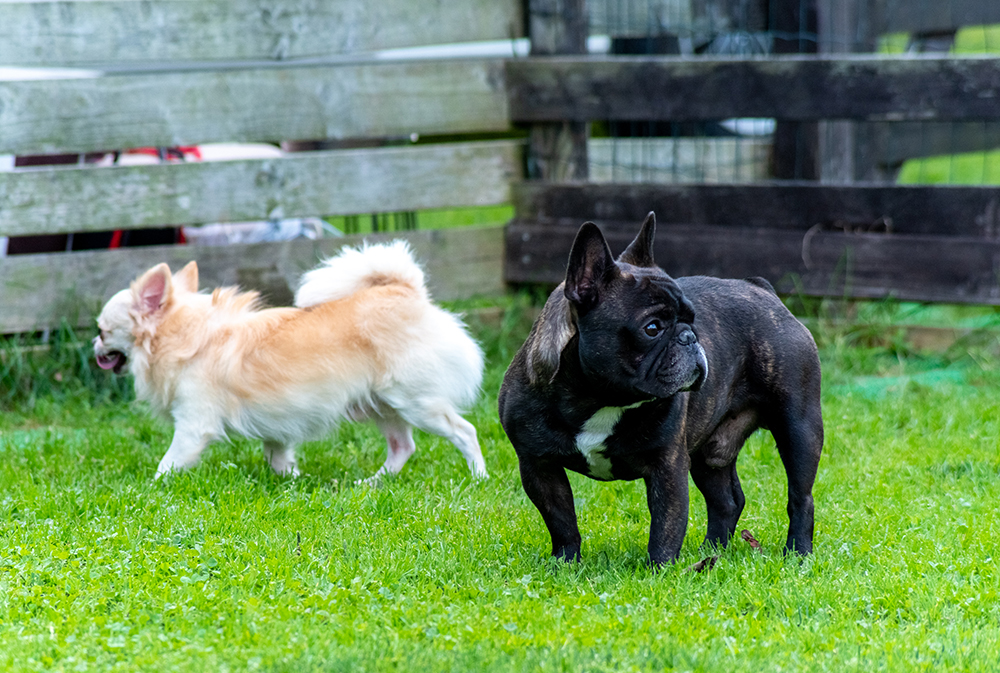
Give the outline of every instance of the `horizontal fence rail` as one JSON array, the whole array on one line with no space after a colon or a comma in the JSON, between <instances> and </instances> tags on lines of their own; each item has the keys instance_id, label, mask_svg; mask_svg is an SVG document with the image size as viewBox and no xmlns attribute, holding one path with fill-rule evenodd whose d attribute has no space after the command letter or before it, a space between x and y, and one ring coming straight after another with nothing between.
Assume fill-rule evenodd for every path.
<instances>
[{"instance_id":1,"label":"horizontal fence rail","mask_svg":"<svg viewBox=\"0 0 1000 673\"><path fill-rule=\"evenodd\" d=\"M805 231L817 226L830 230L859 231L875 230L880 233L923 235L933 234L991 238L1000 238L1000 188L973 186L886 186L882 185L832 186L806 182L726 185L656 185L650 184L554 185L526 182L514 188L515 209L520 218L537 222L560 222L578 226L587 219L640 223L649 211L655 211L659 223L695 224Z\"/></svg>"},{"instance_id":2,"label":"horizontal fence rail","mask_svg":"<svg viewBox=\"0 0 1000 673\"><path fill-rule=\"evenodd\" d=\"M507 130L510 126L502 62L497 59L384 62L330 66L236 69L212 71L160 72L77 79L0 82L0 153L92 152L134 147L187 145L217 141L268 142L299 139L404 136L419 134L446 134Z\"/></svg>"},{"instance_id":3,"label":"horizontal fence rail","mask_svg":"<svg viewBox=\"0 0 1000 673\"><path fill-rule=\"evenodd\" d=\"M335 238L244 245L210 246L165 246L84 252L14 256L0 261L0 333L32 331L58 325L63 319L76 326L91 326L103 303L114 293L127 287L140 273L160 262L167 262L175 272L190 260L198 261L202 288L233 285L260 291L271 305L289 305L303 272L315 266L320 259L335 254L342 246L400 238L408 240L416 257L427 272L430 291L436 299L444 300L502 293L503 227L477 227Z\"/></svg>"},{"instance_id":4,"label":"horizontal fence rail","mask_svg":"<svg viewBox=\"0 0 1000 673\"><path fill-rule=\"evenodd\" d=\"M701 275L736 277L764 276L783 294L862 298L894 298L905 300L1000 304L1000 240L968 237L882 235L818 230L810 232L749 227L667 224L658 227L655 250L656 263L673 276ZM564 280L567 256L579 225L541 224L518 220L507 227L505 276L509 282L555 284ZM638 231L638 222L602 222L602 227L615 254L621 252Z\"/></svg>"},{"instance_id":5,"label":"horizontal fence rail","mask_svg":"<svg viewBox=\"0 0 1000 673\"><path fill-rule=\"evenodd\" d=\"M355 0L161 0L150 2L127 0L70 1L62 0L3 0L0 4L0 64L24 66L84 66L175 61L200 61L310 58L427 45L514 38L523 36L523 11L519 0L466 0L456 3L443 3L438 0L381 0L372 3Z\"/></svg>"},{"instance_id":6,"label":"horizontal fence rail","mask_svg":"<svg viewBox=\"0 0 1000 673\"><path fill-rule=\"evenodd\" d=\"M741 117L770 117L788 120L859 119L874 121L986 120L1000 118L1000 59L995 57L885 56L846 55L834 58L795 55L753 59L656 57L557 57L511 60L506 66L511 118L517 122L585 121L600 120L679 121Z\"/></svg>"},{"instance_id":7,"label":"horizontal fence rail","mask_svg":"<svg viewBox=\"0 0 1000 673\"><path fill-rule=\"evenodd\" d=\"M515 140L296 153L271 159L100 168L92 167L0 172L0 237L38 233L62 233L269 219L276 217L352 214L500 204L510 202L510 185L520 176L521 146Z\"/></svg>"}]
</instances>

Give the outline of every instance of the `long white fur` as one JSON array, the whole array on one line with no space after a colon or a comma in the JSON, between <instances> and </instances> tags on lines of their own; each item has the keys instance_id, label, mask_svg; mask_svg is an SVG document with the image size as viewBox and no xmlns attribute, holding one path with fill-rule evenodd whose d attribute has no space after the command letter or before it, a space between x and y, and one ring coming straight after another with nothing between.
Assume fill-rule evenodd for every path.
<instances>
[{"instance_id":1,"label":"long white fur","mask_svg":"<svg viewBox=\"0 0 1000 673\"><path fill-rule=\"evenodd\" d=\"M487 476L474 427L458 414L479 395L484 357L458 317L430 303L423 276L404 241L345 250L306 275L296 297L296 306L307 308L346 297L370 286L406 284L420 296L414 300L418 317L400 321L391 334L373 334L372 339L385 339L393 362L386 376L372 379L364 363L337 362L332 367L358 371L354 376L318 377L245 400L226 386L227 367L243 367L248 359L259 356L241 351L238 340L205 352L200 347L222 329L266 329L267 315L279 321L283 308L260 312L252 301L216 302L214 296L173 287L173 310L191 306L190 343L185 343L175 375L159 387L151 385L149 340L134 343L136 326L143 318L136 313L137 289L120 292L107 304L98 321L103 335L95 339L95 353L117 350L128 353L138 395L175 420L175 437L157 469L157 476L194 465L209 442L224 437L227 431L264 439L264 450L273 469L280 473L298 474L294 453L296 443L325 434L342 419L373 420L386 437L389 452L385 463L373 478L399 471L416 448L411 435L414 426L446 438L459 448L475 476ZM334 354L313 353L318 370Z\"/></svg>"},{"instance_id":2,"label":"long white fur","mask_svg":"<svg viewBox=\"0 0 1000 673\"><path fill-rule=\"evenodd\" d=\"M365 286L395 282L408 285L419 292L424 300L428 298L423 271L415 262L406 241L398 240L385 244L370 245L366 242L359 248L345 248L337 255L322 262L321 266L303 275L303 281L295 296L294 305L302 309L349 296Z\"/></svg>"}]
</instances>

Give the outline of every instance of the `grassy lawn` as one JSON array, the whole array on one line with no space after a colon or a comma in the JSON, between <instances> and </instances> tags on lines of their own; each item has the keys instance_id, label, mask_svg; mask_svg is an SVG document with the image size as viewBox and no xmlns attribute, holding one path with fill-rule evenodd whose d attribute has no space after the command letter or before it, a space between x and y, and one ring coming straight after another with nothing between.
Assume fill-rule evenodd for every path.
<instances>
[{"instance_id":1,"label":"grassy lawn","mask_svg":"<svg viewBox=\"0 0 1000 673\"><path fill-rule=\"evenodd\" d=\"M827 440L816 489L816 553L805 561L781 555L786 526L783 470L769 434L753 435L738 461L748 504L740 524L762 541L761 552L737 539L709 573L684 571L706 554L698 548L705 526L704 503L693 487L689 530L680 564L655 574L644 565L649 521L641 482L601 484L573 475L586 559L572 566L550 561L546 528L520 488L516 458L495 417L496 392L508 360L527 330L521 303L511 302L501 328L476 326L490 358L483 397L469 416L477 426L492 479L473 484L457 450L435 437L419 435L417 452L401 475L378 489L351 485L376 470L383 460L382 439L370 428L349 424L328 440L303 447L299 480L273 477L254 442L215 445L198 468L155 485L150 477L170 438L170 427L128 402L125 389L97 377L88 390L76 382L91 375L86 346L66 334L40 371L36 393L8 395L0 433L0 670L58 670L542 670L992 670L1000 663L1000 572L997 568L1000 488L997 399L1000 367L995 336L970 349L935 355L914 353L885 335L830 328L821 331ZM11 386L29 367L13 368L8 352L1 385Z\"/></svg>"}]
</instances>

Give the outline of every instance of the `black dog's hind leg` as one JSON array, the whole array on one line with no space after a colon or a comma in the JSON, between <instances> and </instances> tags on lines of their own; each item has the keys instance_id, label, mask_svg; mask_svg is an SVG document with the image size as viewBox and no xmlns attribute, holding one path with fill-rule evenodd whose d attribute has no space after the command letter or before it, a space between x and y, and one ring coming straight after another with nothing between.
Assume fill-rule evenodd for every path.
<instances>
[{"instance_id":1,"label":"black dog's hind leg","mask_svg":"<svg viewBox=\"0 0 1000 673\"><path fill-rule=\"evenodd\" d=\"M823 444L823 426L818 396L815 403L788 404L778 418L769 425L786 472L788 483L788 506L789 526L785 549L806 555L811 553L814 527L814 507L812 489L817 472Z\"/></svg>"},{"instance_id":2,"label":"black dog's hind leg","mask_svg":"<svg viewBox=\"0 0 1000 673\"><path fill-rule=\"evenodd\" d=\"M529 498L539 511L549 531L552 541L552 555L567 561L580 561L581 538L578 527L571 487L564 469L530 457L519 457L519 462L522 485Z\"/></svg>"},{"instance_id":3,"label":"black dog's hind leg","mask_svg":"<svg viewBox=\"0 0 1000 673\"><path fill-rule=\"evenodd\" d=\"M704 544L725 547L735 534L737 525L745 504L745 499L736 470L736 462L721 468L715 468L706 464L703 456L700 452L691 456L690 474L696 486L705 498L707 510L707 531Z\"/></svg>"}]
</instances>

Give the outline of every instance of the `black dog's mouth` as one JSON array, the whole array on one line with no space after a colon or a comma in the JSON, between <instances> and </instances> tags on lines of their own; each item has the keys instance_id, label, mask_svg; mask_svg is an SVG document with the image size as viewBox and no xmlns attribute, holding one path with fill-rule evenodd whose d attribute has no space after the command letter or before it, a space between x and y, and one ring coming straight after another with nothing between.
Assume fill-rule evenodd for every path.
<instances>
[{"instance_id":1,"label":"black dog's mouth","mask_svg":"<svg viewBox=\"0 0 1000 673\"><path fill-rule=\"evenodd\" d=\"M693 392L699 390L706 379L708 374L708 364L706 355L703 347L699 344L694 344L694 352L695 366L692 372L690 373L688 382L681 387L681 391L689 391Z\"/></svg>"},{"instance_id":2,"label":"black dog's mouth","mask_svg":"<svg viewBox=\"0 0 1000 673\"><path fill-rule=\"evenodd\" d=\"M127 363L127 358L125 354L119 351L112 350L105 352L96 354L96 360L99 367L106 370L111 370L116 374L120 374L122 370Z\"/></svg>"},{"instance_id":3,"label":"black dog's mouth","mask_svg":"<svg viewBox=\"0 0 1000 673\"><path fill-rule=\"evenodd\" d=\"M707 368L703 368L699 366L696 370L692 372L688 382L680 387L680 392L686 391L694 392L699 390L707 377Z\"/></svg>"},{"instance_id":4,"label":"black dog's mouth","mask_svg":"<svg viewBox=\"0 0 1000 673\"><path fill-rule=\"evenodd\" d=\"M706 354L700 344L695 343L684 352L674 351L668 354L671 359L666 362L658 361L653 363L655 368L640 377L640 383L635 387L638 391L659 398L666 398L682 392L694 392L699 390L707 378L709 369Z\"/></svg>"}]
</instances>

